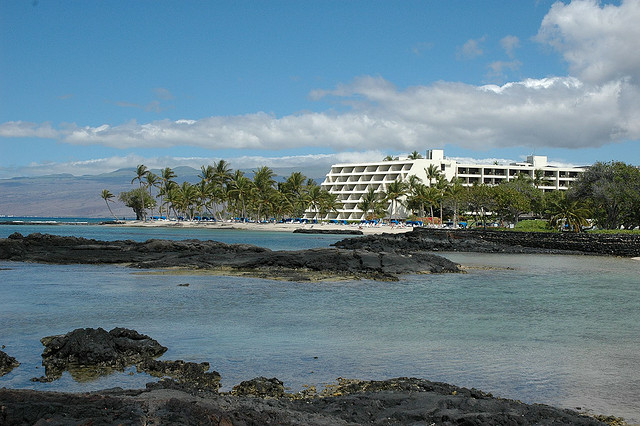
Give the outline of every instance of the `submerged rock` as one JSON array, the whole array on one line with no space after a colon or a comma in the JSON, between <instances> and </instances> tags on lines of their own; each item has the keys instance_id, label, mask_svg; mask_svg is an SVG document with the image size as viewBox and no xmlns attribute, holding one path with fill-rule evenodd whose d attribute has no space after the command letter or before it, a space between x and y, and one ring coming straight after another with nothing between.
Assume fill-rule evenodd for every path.
<instances>
[{"instance_id":1,"label":"submerged rock","mask_svg":"<svg viewBox=\"0 0 640 426\"><path fill-rule=\"evenodd\" d=\"M177 383L193 391L199 391L216 392L219 390L221 377L219 373L215 371L209 372L210 366L207 362L200 363L186 362L182 360L170 361L166 361L147 359L137 364L137 370L145 372L156 377L170 377Z\"/></svg>"},{"instance_id":2,"label":"submerged rock","mask_svg":"<svg viewBox=\"0 0 640 426\"><path fill-rule=\"evenodd\" d=\"M11 372L15 368L17 368L20 364L15 358L10 356L4 352L0 350L0 377L5 375Z\"/></svg>"},{"instance_id":3,"label":"submerged rock","mask_svg":"<svg viewBox=\"0 0 640 426\"><path fill-rule=\"evenodd\" d=\"M75 330L63 335L45 337L40 340L45 347L42 354L46 378L35 379L39 381L44 379L48 381L59 378L63 372L68 370L80 380L83 380L83 373L87 373L85 379L90 379L96 376L107 374L114 370L121 370L136 363L157 357L166 352L167 348L161 345L155 340L134 330L122 328L115 328L108 332L101 328L85 328Z\"/></svg>"}]
</instances>

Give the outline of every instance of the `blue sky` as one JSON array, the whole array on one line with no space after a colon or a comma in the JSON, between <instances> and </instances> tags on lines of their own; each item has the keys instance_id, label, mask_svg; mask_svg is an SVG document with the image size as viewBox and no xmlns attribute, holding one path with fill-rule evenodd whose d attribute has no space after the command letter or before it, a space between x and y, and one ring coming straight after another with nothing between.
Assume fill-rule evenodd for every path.
<instances>
[{"instance_id":1,"label":"blue sky","mask_svg":"<svg viewBox=\"0 0 640 426\"><path fill-rule=\"evenodd\" d=\"M340 162L377 160L388 154L403 156L416 149L444 148L448 157L484 159L519 160L529 154L547 155L552 163L580 165L612 160L640 163L640 0L612 1L405 1L89 1L0 1L0 178L58 173L93 174L144 164L152 168L185 165L196 167L224 158L235 168L289 166L304 169Z\"/></svg>"}]
</instances>

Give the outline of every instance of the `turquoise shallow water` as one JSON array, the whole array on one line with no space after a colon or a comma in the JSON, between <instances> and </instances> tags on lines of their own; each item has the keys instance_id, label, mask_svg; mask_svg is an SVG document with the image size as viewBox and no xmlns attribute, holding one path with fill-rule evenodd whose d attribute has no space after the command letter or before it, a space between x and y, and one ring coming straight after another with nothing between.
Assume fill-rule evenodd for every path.
<instances>
[{"instance_id":1,"label":"turquoise shallow water","mask_svg":"<svg viewBox=\"0 0 640 426\"><path fill-rule=\"evenodd\" d=\"M0 262L0 282L0 344L6 345L5 351L22 362L22 366L0 379L0 386L49 390L89 390L115 386L140 387L153 378L136 374L115 374L87 383L77 383L68 375L50 384L33 383L28 379L42 375L40 337L67 332L79 327L130 327L155 338L170 349L162 358L207 361L222 374L224 388L259 375L279 378L294 391L308 384L323 385L340 376L375 379L410 375L480 389L505 397L566 407L585 407L594 412L621 416L640 423L640 262L627 259L588 256L490 255L449 253L444 256L471 267L468 274L410 275L397 282L351 281L316 283L294 283L232 277L139 275L123 267L80 265L47 265ZM287 246L278 233L234 233L223 238L249 239L261 245ZM321 245L329 242L298 235L291 239L289 246ZM190 287L176 286L188 282Z\"/></svg>"},{"instance_id":2,"label":"turquoise shallow water","mask_svg":"<svg viewBox=\"0 0 640 426\"><path fill-rule=\"evenodd\" d=\"M255 244L275 250L297 250L318 247L325 247L344 238L346 236L330 235L296 234L285 232L275 232L269 230L270 224L264 224L264 230L256 231L250 231L230 229L181 228L159 227L155 228L147 227L121 227L93 225L82 220L78 223L58 222L62 220L66 221L69 219L58 219L43 223L27 223L20 225L14 225L0 224L0 238L6 238L13 233L17 232L25 236L35 232L64 236L80 236L86 238L111 241L116 240L122 240L145 241L149 239L163 239L174 240L197 239L206 240L210 239L227 243Z\"/></svg>"}]
</instances>

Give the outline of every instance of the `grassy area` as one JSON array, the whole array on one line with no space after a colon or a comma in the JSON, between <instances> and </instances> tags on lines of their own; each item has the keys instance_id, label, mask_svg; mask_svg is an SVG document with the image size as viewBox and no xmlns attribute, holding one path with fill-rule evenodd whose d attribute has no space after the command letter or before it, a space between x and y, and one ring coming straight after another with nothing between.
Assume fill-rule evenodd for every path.
<instances>
[{"instance_id":1,"label":"grassy area","mask_svg":"<svg viewBox=\"0 0 640 426\"><path fill-rule=\"evenodd\" d=\"M596 230L588 231L590 233L613 234L636 234L640 235L640 229L630 230L606 230L602 229L604 230Z\"/></svg>"},{"instance_id":2,"label":"grassy area","mask_svg":"<svg viewBox=\"0 0 640 426\"><path fill-rule=\"evenodd\" d=\"M518 222L512 230L516 231L529 232L558 232L550 227L548 221L544 220L523 220Z\"/></svg>"}]
</instances>

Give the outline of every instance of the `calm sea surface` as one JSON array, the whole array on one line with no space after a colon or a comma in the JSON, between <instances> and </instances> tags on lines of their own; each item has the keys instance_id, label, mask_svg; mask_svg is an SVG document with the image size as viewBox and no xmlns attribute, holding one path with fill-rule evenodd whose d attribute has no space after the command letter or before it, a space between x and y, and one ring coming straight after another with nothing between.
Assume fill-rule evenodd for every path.
<instances>
[{"instance_id":1,"label":"calm sea surface","mask_svg":"<svg viewBox=\"0 0 640 426\"><path fill-rule=\"evenodd\" d=\"M49 265L0 262L0 344L23 364L0 380L0 387L74 391L92 390L116 386L141 387L154 378L130 370L80 384L67 373L53 384L32 383L30 378L42 376L40 337L65 333L79 327L128 327L149 335L170 349L162 358L199 362L208 361L222 376L224 389L256 376L278 377L292 390L333 382L338 377L373 379L411 376L482 389L498 396L571 408L584 407L593 412L621 416L632 422L640 422L640 262L628 259L583 256L448 254L444 256L471 268L467 274L405 275L399 282L351 281L312 283L283 282L236 277L142 275L121 266ZM0 225L0 238L14 233L44 232L109 240L163 238L178 239L195 238L256 244L276 249L292 249L326 246L343 237L224 230L115 228L91 225Z\"/></svg>"}]
</instances>

